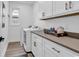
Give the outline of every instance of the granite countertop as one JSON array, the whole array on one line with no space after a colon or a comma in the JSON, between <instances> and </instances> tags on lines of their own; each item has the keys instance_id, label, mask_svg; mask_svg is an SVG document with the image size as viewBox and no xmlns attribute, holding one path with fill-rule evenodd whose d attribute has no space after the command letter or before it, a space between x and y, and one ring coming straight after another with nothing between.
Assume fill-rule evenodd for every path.
<instances>
[{"instance_id":1,"label":"granite countertop","mask_svg":"<svg viewBox=\"0 0 79 59\"><path fill-rule=\"evenodd\" d=\"M78 53L79 53L79 39L74 38L66 36L61 37L57 37L53 35L47 34L46 34L42 31L32 31L32 33L36 34L51 41L63 46L72 50Z\"/></svg>"}]
</instances>

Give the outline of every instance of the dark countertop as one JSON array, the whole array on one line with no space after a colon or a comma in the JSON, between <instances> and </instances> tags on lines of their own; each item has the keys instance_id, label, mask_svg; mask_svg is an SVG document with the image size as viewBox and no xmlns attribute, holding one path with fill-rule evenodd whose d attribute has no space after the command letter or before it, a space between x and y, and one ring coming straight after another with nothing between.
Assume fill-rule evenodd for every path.
<instances>
[{"instance_id":1,"label":"dark countertop","mask_svg":"<svg viewBox=\"0 0 79 59\"><path fill-rule=\"evenodd\" d=\"M40 36L53 42L65 47L70 49L78 53L79 53L79 39L74 38L66 36L61 37L57 37L53 35L47 34L46 34L42 31L33 31L31 32Z\"/></svg>"}]
</instances>

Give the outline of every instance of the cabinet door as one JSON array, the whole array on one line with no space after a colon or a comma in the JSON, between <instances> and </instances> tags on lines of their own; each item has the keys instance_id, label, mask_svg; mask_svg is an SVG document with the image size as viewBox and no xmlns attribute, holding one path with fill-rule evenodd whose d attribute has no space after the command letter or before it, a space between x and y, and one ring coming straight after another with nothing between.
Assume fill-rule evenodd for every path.
<instances>
[{"instance_id":1,"label":"cabinet door","mask_svg":"<svg viewBox=\"0 0 79 59\"><path fill-rule=\"evenodd\" d=\"M40 18L44 17L44 7L43 9L44 5L43 3L45 2L43 1L39 2L38 1L38 5L39 9L38 7L39 12L39 16Z\"/></svg>"},{"instance_id":2,"label":"cabinet door","mask_svg":"<svg viewBox=\"0 0 79 59\"><path fill-rule=\"evenodd\" d=\"M43 47L43 38L39 36L37 36L36 41L37 41L36 44L37 53L37 57L43 57L43 52L44 54Z\"/></svg>"},{"instance_id":3,"label":"cabinet door","mask_svg":"<svg viewBox=\"0 0 79 59\"><path fill-rule=\"evenodd\" d=\"M55 5L56 1L53 1L52 3L53 5L53 9L52 7L53 11L53 16L56 15L56 3Z\"/></svg>"},{"instance_id":4,"label":"cabinet door","mask_svg":"<svg viewBox=\"0 0 79 59\"><path fill-rule=\"evenodd\" d=\"M42 43L38 43L37 41L37 47L36 45L37 53L37 57L43 57L43 48Z\"/></svg>"},{"instance_id":5,"label":"cabinet door","mask_svg":"<svg viewBox=\"0 0 79 59\"><path fill-rule=\"evenodd\" d=\"M72 9L73 11L78 10L79 10L79 1L72 1Z\"/></svg>"},{"instance_id":6,"label":"cabinet door","mask_svg":"<svg viewBox=\"0 0 79 59\"><path fill-rule=\"evenodd\" d=\"M36 43L36 41L32 41L32 52L36 58L37 54Z\"/></svg>"},{"instance_id":7,"label":"cabinet door","mask_svg":"<svg viewBox=\"0 0 79 59\"><path fill-rule=\"evenodd\" d=\"M53 3L54 7L53 9L55 13L55 15L58 14L64 13L68 11L66 10L65 9L65 5L66 1L55 1L53 2L54 4ZM54 8L55 8L55 9L54 10Z\"/></svg>"},{"instance_id":8,"label":"cabinet door","mask_svg":"<svg viewBox=\"0 0 79 59\"><path fill-rule=\"evenodd\" d=\"M52 10L53 6L52 8L52 1L46 1L45 3L44 1L44 5L43 9L44 7L45 17L48 17L52 16L52 12L53 14Z\"/></svg>"},{"instance_id":9,"label":"cabinet door","mask_svg":"<svg viewBox=\"0 0 79 59\"><path fill-rule=\"evenodd\" d=\"M32 34L32 52L34 55L35 57L37 55L36 48L36 40L34 36L34 34Z\"/></svg>"},{"instance_id":10,"label":"cabinet door","mask_svg":"<svg viewBox=\"0 0 79 59\"><path fill-rule=\"evenodd\" d=\"M53 13L52 8L53 8L52 5L52 1L42 1L40 2L39 3L39 11L41 15L41 19L43 17L47 17L52 16Z\"/></svg>"},{"instance_id":11,"label":"cabinet door","mask_svg":"<svg viewBox=\"0 0 79 59\"><path fill-rule=\"evenodd\" d=\"M39 35L32 34L32 51L35 57L42 57L43 55L43 45L41 44L43 44L41 40L42 40L41 37L37 36Z\"/></svg>"}]
</instances>

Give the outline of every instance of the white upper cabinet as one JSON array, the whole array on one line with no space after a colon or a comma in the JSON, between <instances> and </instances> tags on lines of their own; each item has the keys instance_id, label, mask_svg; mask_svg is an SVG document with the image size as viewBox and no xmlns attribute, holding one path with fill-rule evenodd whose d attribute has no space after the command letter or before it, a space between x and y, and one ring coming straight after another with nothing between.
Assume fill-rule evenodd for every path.
<instances>
[{"instance_id":1,"label":"white upper cabinet","mask_svg":"<svg viewBox=\"0 0 79 59\"><path fill-rule=\"evenodd\" d=\"M74 12L79 9L79 2L77 1L53 1L53 15L56 15L61 14L59 15L67 13L72 13L72 10Z\"/></svg>"},{"instance_id":2,"label":"white upper cabinet","mask_svg":"<svg viewBox=\"0 0 79 59\"><path fill-rule=\"evenodd\" d=\"M53 8L52 5L53 7L52 1L42 1L37 3L39 3L39 6L40 18L52 16L53 12L52 13Z\"/></svg>"},{"instance_id":3,"label":"white upper cabinet","mask_svg":"<svg viewBox=\"0 0 79 59\"><path fill-rule=\"evenodd\" d=\"M53 15L55 15L63 13L68 11L68 7L66 6L64 5L69 2L63 1L53 1ZM67 7L67 9L65 8Z\"/></svg>"},{"instance_id":4,"label":"white upper cabinet","mask_svg":"<svg viewBox=\"0 0 79 59\"><path fill-rule=\"evenodd\" d=\"M79 1L72 1L72 10L74 11L79 9Z\"/></svg>"},{"instance_id":5,"label":"white upper cabinet","mask_svg":"<svg viewBox=\"0 0 79 59\"><path fill-rule=\"evenodd\" d=\"M42 18L50 18L51 16L55 16L65 14L63 15L72 13L76 12L76 9L78 12L79 6L79 2L77 1L39 1L38 4L38 12L40 20Z\"/></svg>"}]
</instances>

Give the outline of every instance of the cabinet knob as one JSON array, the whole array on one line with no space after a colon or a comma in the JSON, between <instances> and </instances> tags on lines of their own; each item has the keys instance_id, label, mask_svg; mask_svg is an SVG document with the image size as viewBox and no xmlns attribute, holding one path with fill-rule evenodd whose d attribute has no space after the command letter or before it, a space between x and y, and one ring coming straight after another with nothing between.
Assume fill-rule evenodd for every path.
<instances>
[{"instance_id":1,"label":"cabinet knob","mask_svg":"<svg viewBox=\"0 0 79 59\"><path fill-rule=\"evenodd\" d=\"M42 12L42 16L45 16L45 12Z\"/></svg>"},{"instance_id":2,"label":"cabinet knob","mask_svg":"<svg viewBox=\"0 0 79 59\"><path fill-rule=\"evenodd\" d=\"M34 46L36 47L36 42L34 42Z\"/></svg>"},{"instance_id":3,"label":"cabinet knob","mask_svg":"<svg viewBox=\"0 0 79 59\"><path fill-rule=\"evenodd\" d=\"M72 7L72 3L73 2L69 1L69 6L70 10Z\"/></svg>"},{"instance_id":4,"label":"cabinet knob","mask_svg":"<svg viewBox=\"0 0 79 59\"><path fill-rule=\"evenodd\" d=\"M2 23L2 28L6 27L5 26L5 23Z\"/></svg>"}]
</instances>

